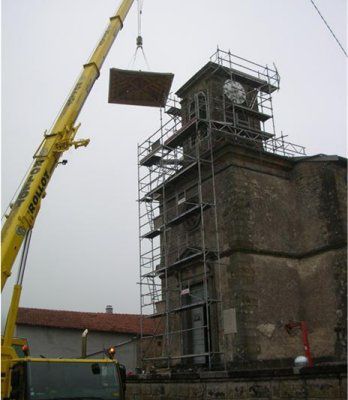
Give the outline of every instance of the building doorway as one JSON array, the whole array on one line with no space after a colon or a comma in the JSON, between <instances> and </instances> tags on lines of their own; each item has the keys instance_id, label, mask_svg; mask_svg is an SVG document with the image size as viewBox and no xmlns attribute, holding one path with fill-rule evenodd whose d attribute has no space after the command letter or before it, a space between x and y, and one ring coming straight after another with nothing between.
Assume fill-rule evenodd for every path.
<instances>
[{"instance_id":1,"label":"building doorway","mask_svg":"<svg viewBox=\"0 0 348 400\"><path fill-rule=\"evenodd\" d=\"M207 352L207 318L203 282L188 287L186 295L182 296L182 302L183 306L188 308L183 313L182 323L183 327L183 338L182 336L183 355L192 355L192 357L184 358L186 365L191 364L207 364L206 355L203 354Z\"/></svg>"}]
</instances>

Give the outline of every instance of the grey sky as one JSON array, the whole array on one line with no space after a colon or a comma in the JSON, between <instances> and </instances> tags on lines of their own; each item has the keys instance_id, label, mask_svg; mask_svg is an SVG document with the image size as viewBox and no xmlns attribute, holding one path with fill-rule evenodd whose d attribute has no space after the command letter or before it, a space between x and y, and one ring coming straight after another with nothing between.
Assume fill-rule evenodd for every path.
<instances>
[{"instance_id":1,"label":"grey sky","mask_svg":"<svg viewBox=\"0 0 348 400\"><path fill-rule=\"evenodd\" d=\"M135 3L79 118L82 125L78 133L79 138L91 138L90 146L66 153L69 164L58 168L50 184L34 230L25 279L21 306L103 312L106 304L112 304L116 312L139 312L138 263L137 172L137 144L159 127L159 109L111 105L107 103L109 67L127 68L134 54L137 31ZM144 0L143 25L144 48L152 70L175 73L174 91L207 62L217 46L262 64L276 64L281 76L281 90L273 96L275 120L277 132L283 131L289 141L306 146L308 154L324 153L346 155L346 80L345 57L308 0ZM69 91L118 4L115 0L2 0L2 208L6 207L28 167L45 129L51 126ZM315 0L318 6L346 49L346 0ZM13 283L11 278L3 296L4 312L8 303Z\"/></svg>"}]
</instances>

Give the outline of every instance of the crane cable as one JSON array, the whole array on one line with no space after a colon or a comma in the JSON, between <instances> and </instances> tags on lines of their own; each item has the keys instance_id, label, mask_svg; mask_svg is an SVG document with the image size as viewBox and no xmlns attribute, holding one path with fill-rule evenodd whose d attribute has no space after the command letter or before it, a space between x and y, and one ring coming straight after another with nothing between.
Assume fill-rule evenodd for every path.
<instances>
[{"instance_id":1,"label":"crane cable","mask_svg":"<svg viewBox=\"0 0 348 400\"><path fill-rule=\"evenodd\" d=\"M325 24L336 41L347 58L348 56L348 55L346 51L343 47L338 39L331 28L330 27L314 2L314 0L310 0L312 4Z\"/></svg>"},{"instance_id":2,"label":"crane cable","mask_svg":"<svg viewBox=\"0 0 348 400\"><path fill-rule=\"evenodd\" d=\"M137 0L137 11L138 31L138 35L136 39L136 49L133 57L130 63L133 66L136 60L138 51L141 51L147 67L150 71L150 67L146 56L143 47L143 40L141 32L141 22L142 14L143 0Z\"/></svg>"}]
</instances>

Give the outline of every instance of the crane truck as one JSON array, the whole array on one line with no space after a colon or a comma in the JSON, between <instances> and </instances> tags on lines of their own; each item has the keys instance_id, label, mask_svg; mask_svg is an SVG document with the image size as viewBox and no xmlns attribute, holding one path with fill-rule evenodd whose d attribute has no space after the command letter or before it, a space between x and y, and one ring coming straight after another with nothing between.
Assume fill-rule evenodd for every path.
<instances>
[{"instance_id":1,"label":"crane truck","mask_svg":"<svg viewBox=\"0 0 348 400\"><path fill-rule=\"evenodd\" d=\"M77 148L88 145L89 139L76 140L75 138L79 125L75 125L78 116L96 80L99 76L102 65L132 5L134 0L122 0L118 10L110 19L108 26L88 62L84 65L76 83L51 129L44 136L33 157L33 162L16 199L10 206L10 210L3 225L1 239L2 244L1 261L1 289L3 289L11 273L14 262L21 247L23 247L17 280L13 290L12 298L8 313L4 335L2 339L1 356L1 399L25 399L40 400L97 398L102 399L124 399L124 382L125 374L120 366L112 357L103 359L55 359L30 357L27 352L19 356L15 348L21 340L14 338L14 334L25 267L32 230L48 185L63 153L73 146Z\"/></svg>"}]
</instances>

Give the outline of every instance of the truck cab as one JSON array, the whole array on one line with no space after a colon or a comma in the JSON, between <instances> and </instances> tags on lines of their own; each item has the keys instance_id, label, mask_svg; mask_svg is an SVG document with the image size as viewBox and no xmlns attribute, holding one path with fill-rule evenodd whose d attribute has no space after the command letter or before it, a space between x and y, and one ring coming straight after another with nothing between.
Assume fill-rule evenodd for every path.
<instances>
[{"instance_id":1,"label":"truck cab","mask_svg":"<svg viewBox=\"0 0 348 400\"><path fill-rule=\"evenodd\" d=\"M125 375L116 361L104 359L63 359L29 358L19 359L13 360L11 378L11 390L9 399L22 400L51 400L76 399L87 400L91 399L106 400L124 400L125 382Z\"/></svg>"}]
</instances>

